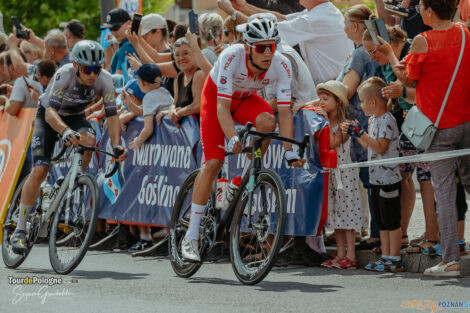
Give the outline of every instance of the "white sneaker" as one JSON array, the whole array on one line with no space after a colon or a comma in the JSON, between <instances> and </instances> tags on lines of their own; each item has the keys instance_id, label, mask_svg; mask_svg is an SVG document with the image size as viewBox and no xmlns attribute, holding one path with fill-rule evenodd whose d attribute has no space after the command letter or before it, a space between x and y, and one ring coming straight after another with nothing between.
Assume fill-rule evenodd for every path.
<instances>
[{"instance_id":1,"label":"white sneaker","mask_svg":"<svg viewBox=\"0 0 470 313\"><path fill-rule=\"evenodd\" d=\"M182 243L182 255L185 260L195 262L199 262L201 261L199 253L198 244L198 240L196 240L183 238Z\"/></svg>"}]
</instances>

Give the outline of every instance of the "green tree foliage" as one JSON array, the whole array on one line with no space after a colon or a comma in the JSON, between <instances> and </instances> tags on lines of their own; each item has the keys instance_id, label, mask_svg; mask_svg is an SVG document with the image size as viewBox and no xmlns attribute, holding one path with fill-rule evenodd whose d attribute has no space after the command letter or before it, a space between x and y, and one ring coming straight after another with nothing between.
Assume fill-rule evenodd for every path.
<instances>
[{"instance_id":1,"label":"green tree foliage","mask_svg":"<svg viewBox=\"0 0 470 313\"><path fill-rule=\"evenodd\" d=\"M100 31L100 0L0 0L0 10L2 11L4 22L4 28L7 33L11 32L12 27L11 16L17 16L23 25L33 30L37 35L42 37L46 35L47 31L53 28L58 28L60 22L68 21L74 18L78 19L83 22L86 27L86 39L98 40ZM174 0L143 0L143 8L144 14L151 13L165 13L170 5L174 4Z\"/></svg>"}]
</instances>

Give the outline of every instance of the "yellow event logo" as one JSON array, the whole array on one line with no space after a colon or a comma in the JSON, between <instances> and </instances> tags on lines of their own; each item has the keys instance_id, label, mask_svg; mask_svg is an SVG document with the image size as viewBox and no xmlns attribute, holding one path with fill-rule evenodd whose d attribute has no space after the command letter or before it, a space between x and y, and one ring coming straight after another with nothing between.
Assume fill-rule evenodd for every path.
<instances>
[{"instance_id":1,"label":"yellow event logo","mask_svg":"<svg viewBox=\"0 0 470 313\"><path fill-rule=\"evenodd\" d=\"M255 158L257 158L261 159L262 157L262 153L260 148L258 148L258 149L255 153Z\"/></svg>"}]
</instances>

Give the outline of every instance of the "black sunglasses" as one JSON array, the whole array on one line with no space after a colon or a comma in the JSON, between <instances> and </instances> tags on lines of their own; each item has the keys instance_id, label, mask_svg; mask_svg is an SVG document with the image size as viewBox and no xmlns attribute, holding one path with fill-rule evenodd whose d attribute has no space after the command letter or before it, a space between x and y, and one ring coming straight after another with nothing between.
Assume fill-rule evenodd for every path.
<instances>
[{"instance_id":1,"label":"black sunglasses","mask_svg":"<svg viewBox=\"0 0 470 313\"><path fill-rule=\"evenodd\" d=\"M229 35L229 31L226 29L224 29L224 34L227 38Z\"/></svg>"},{"instance_id":2,"label":"black sunglasses","mask_svg":"<svg viewBox=\"0 0 470 313\"><path fill-rule=\"evenodd\" d=\"M115 25L109 28L111 32L112 31L117 31L121 28L122 24L119 24Z\"/></svg>"}]
</instances>

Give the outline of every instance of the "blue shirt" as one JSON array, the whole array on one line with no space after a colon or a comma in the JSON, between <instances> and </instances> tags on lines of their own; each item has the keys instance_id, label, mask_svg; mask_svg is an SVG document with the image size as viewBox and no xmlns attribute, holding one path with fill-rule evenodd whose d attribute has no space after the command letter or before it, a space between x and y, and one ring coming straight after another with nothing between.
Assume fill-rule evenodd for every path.
<instances>
[{"instance_id":1,"label":"blue shirt","mask_svg":"<svg viewBox=\"0 0 470 313\"><path fill-rule=\"evenodd\" d=\"M128 40L129 39L126 39L122 42L121 42L119 50L115 53L112 59L111 64L111 74L115 74L117 70L121 69L121 66L125 59L127 54L131 54L136 53L137 56L137 52L133 46Z\"/></svg>"},{"instance_id":2,"label":"blue shirt","mask_svg":"<svg viewBox=\"0 0 470 313\"><path fill-rule=\"evenodd\" d=\"M65 65L69 63L72 63L73 61L73 60L70 53L65 56L64 57L61 62L57 64L58 66L58 68L60 68Z\"/></svg>"}]
</instances>

